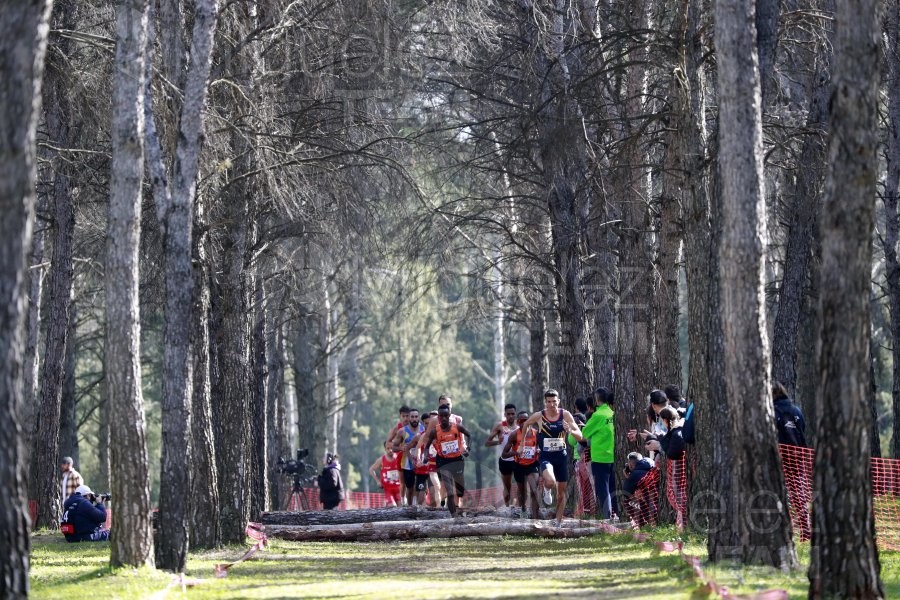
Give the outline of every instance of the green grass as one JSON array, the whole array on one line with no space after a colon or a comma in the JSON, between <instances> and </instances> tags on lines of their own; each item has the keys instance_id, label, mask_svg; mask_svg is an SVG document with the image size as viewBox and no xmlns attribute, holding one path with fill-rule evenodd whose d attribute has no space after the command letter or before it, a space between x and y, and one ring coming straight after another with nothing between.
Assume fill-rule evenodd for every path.
<instances>
[{"instance_id":1,"label":"green grass","mask_svg":"<svg viewBox=\"0 0 900 600\"><path fill-rule=\"evenodd\" d=\"M599 536L566 541L515 537L499 538L433 539L405 542L367 543L302 543L273 540L268 549L231 569L226 579L213 578L214 564L234 561L247 547L234 547L211 552L191 553L186 575L203 581L183 592L171 574L152 570L123 569L112 572L108 567L109 543L65 544L56 533L42 532L33 536L31 585L33 597L69 599L87 594L105 598L327 598L331 599L460 598L691 598L697 587L688 567L673 553L659 553L653 543L634 543L629 536ZM787 588L792 598L805 598L809 544L799 546L804 568L788 575L770 569L704 565L705 571L734 592L745 593L774 588ZM900 552L882 553L882 572L888 597L900 597ZM686 552L704 556L703 540L698 537L686 537ZM679 535L672 529L659 529L651 533L655 540L673 539Z\"/></svg>"}]
</instances>

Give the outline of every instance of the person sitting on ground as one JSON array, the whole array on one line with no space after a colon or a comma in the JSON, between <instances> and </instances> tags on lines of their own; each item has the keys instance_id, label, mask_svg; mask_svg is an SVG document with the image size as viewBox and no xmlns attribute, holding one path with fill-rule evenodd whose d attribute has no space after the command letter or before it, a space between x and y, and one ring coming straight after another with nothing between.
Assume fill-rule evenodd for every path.
<instances>
[{"instance_id":1,"label":"person sitting on ground","mask_svg":"<svg viewBox=\"0 0 900 600\"><path fill-rule=\"evenodd\" d=\"M340 472L339 455L326 454L326 464L318 478L318 482L320 490L320 500L325 510L331 510L337 507L344 498L345 492Z\"/></svg>"},{"instance_id":2,"label":"person sitting on ground","mask_svg":"<svg viewBox=\"0 0 900 600\"><path fill-rule=\"evenodd\" d=\"M107 512L103 502L104 497L95 495L87 485L81 484L65 501L63 507L63 514L60 528L67 542L96 541L105 541L109 539L110 530L103 528L107 517Z\"/></svg>"},{"instance_id":3,"label":"person sitting on ground","mask_svg":"<svg viewBox=\"0 0 900 600\"><path fill-rule=\"evenodd\" d=\"M666 433L662 436L649 436L645 445L648 451L661 452L670 460L679 460L684 456L685 450L685 441L683 438L683 420L679 417L679 413L672 406L667 406L662 409L659 414L660 419L666 428Z\"/></svg>"}]
</instances>

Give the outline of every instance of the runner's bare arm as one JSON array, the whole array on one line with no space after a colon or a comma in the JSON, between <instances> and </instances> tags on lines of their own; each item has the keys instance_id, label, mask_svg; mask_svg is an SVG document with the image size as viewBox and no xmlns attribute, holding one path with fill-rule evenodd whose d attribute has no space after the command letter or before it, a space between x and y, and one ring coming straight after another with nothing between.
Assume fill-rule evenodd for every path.
<instances>
[{"instance_id":1,"label":"runner's bare arm","mask_svg":"<svg viewBox=\"0 0 900 600\"><path fill-rule=\"evenodd\" d=\"M490 447L498 445L501 443L500 436L501 430L501 426L502 425L498 424L493 427L488 436L484 444L485 447Z\"/></svg>"},{"instance_id":2,"label":"runner's bare arm","mask_svg":"<svg viewBox=\"0 0 900 600\"><path fill-rule=\"evenodd\" d=\"M515 454L512 449L513 444L514 440L515 432L509 436L509 438L503 449L501 454L502 458L511 458L515 456Z\"/></svg>"},{"instance_id":3,"label":"runner's bare arm","mask_svg":"<svg viewBox=\"0 0 900 600\"><path fill-rule=\"evenodd\" d=\"M578 441L584 441L584 439L579 428L572 415L569 411L563 409L563 425L565 430L572 435Z\"/></svg>"},{"instance_id":4,"label":"runner's bare arm","mask_svg":"<svg viewBox=\"0 0 900 600\"><path fill-rule=\"evenodd\" d=\"M376 472L381 468L381 459L380 457L375 460L375 462L370 466L369 471L370 475L374 478L379 486L381 485L380 477L376 476Z\"/></svg>"},{"instance_id":5,"label":"runner's bare arm","mask_svg":"<svg viewBox=\"0 0 900 600\"><path fill-rule=\"evenodd\" d=\"M539 411L532 414L525 422L521 427L524 431L528 427L539 423L542 415L543 414Z\"/></svg>"},{"instance_id":6,"label":"runner's bare arm","mask_svg":"<svg viewBox=\"0 0 900 600\"><path fill-rule=\"evenodd\" d=\"M402 451L403 442L403 438L402 429L396 432L393 437L391 441L391 445L394 451L398 452Z\"/></svg>"}]
</instances>

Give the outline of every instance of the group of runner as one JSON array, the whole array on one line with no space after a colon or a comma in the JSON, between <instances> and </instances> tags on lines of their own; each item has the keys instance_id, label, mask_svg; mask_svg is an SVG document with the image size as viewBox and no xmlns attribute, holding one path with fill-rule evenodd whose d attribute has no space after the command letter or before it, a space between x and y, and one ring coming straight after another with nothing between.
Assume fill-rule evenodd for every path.
<instances>
[{"instance_id":1,"label":"group of runner","mask_svg":"<svg viewBox=\"0 0 900 600\"><path fill-rule=\"evenodd\" d=\"M471 445L471 434L462 424L462 418L452 413L452 397L443 394L439 399L437 410L422 414L417 409L401 406L399 420L384 443L385 453L368 470L384 491L388 506L424 504L428 498L432 507L445 503L453 516L465 492L464 477L464 459L468 456ZM513 404L506 404L504 411L504 420L493 426L484 446L502 446L499 468L503 482L505 504L509 505L512 479L518 483L518 505L525 508L527 488L531 490L531 517L539 518L538 483L546 506L551 506L556 498L556 520L562 520L565 504L568 470L566 451L566 438L571 435L576 441L583 441L579 427L570 412L559 407L559 394L552 388L544 393L544 409L537 412L517 411Z\"/></svg>"}]
</instances>

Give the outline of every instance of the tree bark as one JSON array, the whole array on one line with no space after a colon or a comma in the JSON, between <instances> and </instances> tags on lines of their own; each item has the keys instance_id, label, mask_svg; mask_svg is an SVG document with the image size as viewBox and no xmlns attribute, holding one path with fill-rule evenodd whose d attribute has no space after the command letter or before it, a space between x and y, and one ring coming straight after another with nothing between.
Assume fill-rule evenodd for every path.
<instances>
[{"instance_id":1,"label":"tree bark","mask_svg":"<svg viewBox=\"0 0 900 600\"><path fill-rule=\"evenodd\" d=\"M203 112L205 107L217 13L217 0L201 0L195 4L189 68L181 83L181 27L174 32L164 30L165 73L180 85L183 99L178 121L172 189L170 193L160 144L155 131L149 79L147 83L147 110L149 157L155 198L164 240L164 267L166 291L162 405L162 452L160 480L160 504L161 518L157 559L159 567L176 572L183 572L186 561L190 513L188 499L182 490L190 489L191 439L191 399L192 365L190 345L192 327L193 285L192 262L192 228L195 191L203 131ZM178 13L178 6L164 1L162 18Z\"/></svg>"},{"instance_id":2,"label":"tree bark","mask_svg":"<svg viewBox=\"0 0 900 600\"><path fill-rule=\"evenodd\" d=\"M548 367L545 319L543 307L539 307L531 310L532 317L529 323L529 397L529 403L526 410L539 410L543 408L543 401L542 396L548 385Z\"/></svg>"},{"instance_id":3,"label":"tree bark","mask_svg":"<svg viewBox=\"0 0 900 600\"><path fill-rule=\"evenodd\" d=\"M583 290L583 271L585 223L590 203L587 181L587 167L581 110L569 86L572 77L566 45L570 15L563 0L554 0L554 9L547 21L545 31L538 30L534 24L542 19L543 15L536 15L533 0L519 0L519 7L526 30L524 34L533 51L532 72L536 106L541 107L537 116L542 183L546 193L550 222L554 270L553 274L559 318L559 342L555 344L554 335L550 336L549 352L555 354L560 364L560 379L550 383L559 389L562 401L569 406L577 394L593 389L593 374L591 338Z\"/></svg>"},{"instance_id":4,"label":"tree bark","mask_svg":"<svg viewBox=\"0 0 900 600\"><path fill-rule=\"evenodd\" d=\"M40 359L37 349L40 340L41 320L41 306L43 294L45 270L43 263L47 226L38 221L35 225L31 246L30 258L31 268L26 271L28 294L24 362L24 383L23 416L24 436L23 440L27 454L25 458L30 465L30 455L37 426L37 418ZM46 204L45 200L39 202L39 206ZM38 208L39 213L44 209Z\"/></svg>"},{"instance_id":5,"label":"tree bark","mask_svg":"<svg viewBox=\"0 0 900 600\"><path fill-rule=\"evenodd\" d=\"M769 379L769 352L765 321L763 241L765 237L765 211L759 71L756 58L753 0L717 0L715 11L715 42L718 66L720 137L719 160L722 185L722 242L719 252L719 274L725 354L726 403L730 416L734 463L718 467L732 470L736 497L733 525L739 537L739 547L734 549L734 556L746 564L758 563L788 570L798 565L792 539L787 497L775 433L774 411L767 383ZM761 509L768 512L765 524L757 522L755 512Z\"/></svg>"},{"instance_id":6,"label":"tree bark","mask_svg":"<svg viewBox=\"0 0 900 600\"><path fill-rule=\"evenodd\" d=\"M263 286L263 274L257 271L254 294L253 325L251 340L251 387L250 404L251 426L250 444L251 470L250 519L256 521L261 511L270 510L268 455L268 415L267 388L268 377L267 336L266 302Z\"/></svg>"},{"instance_id":7,"label":"tree bark","mask_svg":"<svg viewBox=\"0 0 900 600\"><path fill-rule=\"evenodd\" d=\"M900 2L889 0L886 4L885 22L887 49L885 53L888 107L888 134L885 152L886 172L883 203L885 211L885 231L883 243L889 307L893 365L892 370L892 412L894 425L891 442L891 456L900 459L900 263L897 256L897 244L900 237L900 214L898 210L898 196L900 192Z\"/></svg>"},{"instance_id":8,"label":"tree bark","mask_svg":"<svg viewBox=\"0 0 900 600\"><path fill-rule=\"evenodd\" d=\"M792 208L789 214L789 228L783 276L778 292L778 307L774 322L772 372L773 380L780 382L793 394L796 387L796 366L802 316L802 299L804 291L808 290L809 267L815 238L818 236L818 220L825 153L825 127L827 115L831 60L829 44L824 44L825 48L815 74L807 119L807 133L801 149L791 202Z\"/></svg>"},{"instance_id":9,"label":"tree bark","mask_svg":"<svg viewBox=\"0 0 900 600\"><path fill-rule=\"evenodd\" d=\"M35 191L35 141L37 122L40 114L41 88L50 4L47 0L19 0L6 3L0 17L0 79L5 83L0 108L0 213L3 217L0 221L0 415L0 476L5 486L5 500L0 511L0 598L26 598L29 590L28 579L30 544L22 427L23 394L22 363L24 348L24 332L25 274L34 221Z\"/></svg>"},{"instance_id":10,"label":"tree bark","mask_svg":"<svg viewBox=\"0 0 900 600\"><path fill-rule=\"evenodd\" d=\"M61 457L59 453L61 396L62 392L73 275L73 242L75 215L66 163L57 156L54 162L51 202L53 209L53 253L49 271L47 318L44 353L41 368L37 429L31 454L32 464L30 471L30 497L37 502L37 515L35 527L57 528L61 514L61 503L58 466ZM65 76L60 70L59 68L47 70L45 110L48 136L53 146L65 148L70 144L69 121L71 110ZM61 29L74 29L75 7L73 2L60 2L54 11L53 20ZM68 62L69 42L63 38L53 45L53 54L58 54L59 63Z\"/></svg>"},{"instance_id":11,"label":"tree bark","mask_svg":"<svg viewBox=\"0 0 900 600\"><path fill-rule=\"evenodd\" d=\"M194 228L200 234L193 236L194 285L192 334L191 345L193 363L191 441L193 462L190 482L191 488L190 519L190 543L193 548L215 548L221 544L221 531L219 521L219 498L211 398L210 349L209 323L210 319L210 303L209 266L207 249L208 237L202 201L198 201Z\"/></svg>"},{"instance_id":12,"label":"tree bark","mask_svg":"<svg viewBox=\"0 0 900 600\"><path fill-rule=\"evenodd\" d=\"M267 464L270 469L268 485L269 489L270 507L282 508L281 503L290 490L286 478L278 474L274 467L280 457L291 455L292 451L289 434L291 426L285 404L284 359L284 344L283 327L278 321L279 315L273 307L265 312L266 324L266 355L268 360L266 389L267 419ZM348 386L350 390L355 388Z\"/></svg>"},{"instance_id":13,"label":"tree bark","mask_svg":"<svg viewBox=\"0 0 900 600\"><path fill-rule=\"evenodd\" d=\"M877 153L877 130L879 19L877 0L836 1L834 86L830 103L829 167L821 225L822 236L820 376L817 397L821 416L817 429L818 443L814 466L813 523L809 598L884 598L875 536L869 449L870 322L869 299L875 200L878 175ZM826 408L838 417L824 418Z\"/></svg>"},{"instance_id":14,"label":"tree bark","mask_svg":"<svg viewBox=\"0 0 900 600\"><path fill-rule=\"evenodd\" d=\"M66 349L63 370L63 380L61 392L60 433L60 456L71 456L76 465L81 465L78 438L78 428L76 385L77 350L77 307L75 302L72 298L69 310L68 329L66 336ZM98 481L93 485L99 485Z\"/></svg>"},{"instance_id":15,"label":"tree bark","mask_svg":"<svg viewBox=\"0 0 900 600\"><path fill-rule=\"evenodd\" d=\"M153 563L153 541L150 524L149 475L140 367L140 329L138 287L138 261L144 154L144 85L148 15L148 0L121 0L117 5L117 37L113 86L112 157L105 282L107 319L106 340L106 377L111 414L116 416L110 421L111 489L114 498L117 526L112 530L110 566L140 566Z\"/></svg>"}]
</instances>

